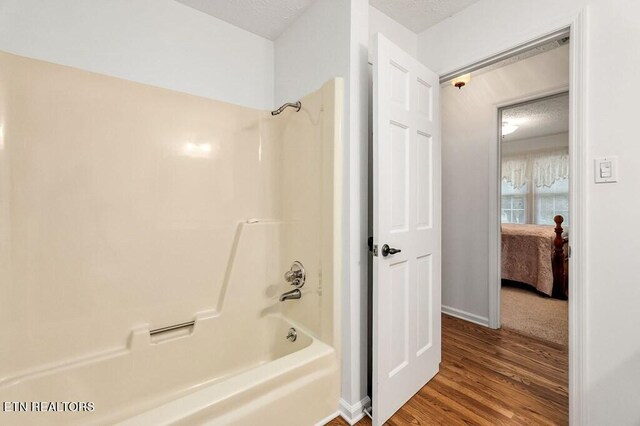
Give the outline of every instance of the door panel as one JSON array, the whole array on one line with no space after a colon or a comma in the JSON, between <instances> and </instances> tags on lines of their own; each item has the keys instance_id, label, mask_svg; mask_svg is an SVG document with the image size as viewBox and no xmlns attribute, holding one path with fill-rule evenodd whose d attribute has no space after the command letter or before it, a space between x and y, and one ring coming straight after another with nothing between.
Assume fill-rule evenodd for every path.
<instances>
[{"instance_id":1,"label":"door panel","mask_svg":"<svg viewBox=\"0 0 640 426\"><path fill-rule=\"evenodd\" d=\"M372 392L374 425L381 425L438 372L440 360L440 305L441 301L440 264L440 141L438 76L379 34L375 37L373 76L373 214L374 242L378 250L373 262L373 375Z\"/></svg>"},{"instance_id":2,"label":"door panel","mask_svg":"<svg viewBox=\"0 0 640 426\"><path fill-rule=\"evenodd\" d=\"M417 295L416 300L417 322L417 349L416 356L418 357L431 347L433 334L431 316L433 315L430 302L434 299L433 290L432 255L426 255L417 259Z\"/></svg>"},{"instance_id":3,"label":"door panel","mask_svg":"<svg viewBox=\"0 0 640 426\"><path fill-rule=\"evenodd\" d=\"M393 147L390 151L390 163L389 163L391 179L391 233L405 232L408 230L409 208L409 178L408 174L409 168L409 133L407 129L395 123L390 123L391 131L391 138L390 142Z\"/></svg>"}]
</instances>

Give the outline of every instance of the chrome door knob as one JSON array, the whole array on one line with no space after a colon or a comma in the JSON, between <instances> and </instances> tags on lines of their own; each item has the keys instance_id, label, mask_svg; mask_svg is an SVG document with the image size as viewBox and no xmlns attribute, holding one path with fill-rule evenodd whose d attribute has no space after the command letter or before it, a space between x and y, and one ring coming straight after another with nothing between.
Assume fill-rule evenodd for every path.
<instances>
[{"instance_id":1,"label":"chrome door knob","mask_svg":"<svg viewBox=\"0 0 640 426\"><path fill-rule=\"evenodd\" d=\"M383 257L387 257L389 255L393 255L401 252L401 249L399 249L388 247L390 246L386 244L384 245L383 246L381 252Z\"/></svg>"}]
</instances>

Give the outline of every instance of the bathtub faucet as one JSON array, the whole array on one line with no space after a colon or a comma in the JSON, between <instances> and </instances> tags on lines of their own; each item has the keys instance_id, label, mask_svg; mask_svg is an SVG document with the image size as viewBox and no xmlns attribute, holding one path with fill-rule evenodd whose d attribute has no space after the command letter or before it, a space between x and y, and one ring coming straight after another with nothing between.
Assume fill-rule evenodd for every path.
<instances>
[{"instance_id":1,"label":"bathtub faucet","mask_svg":"<svg viewBox=\"0 0 640 426\"><path fill-rule=\"evenodd\" d=\"M289 291L282 294L279 299L281 303L287 300L300 299L301 297L301 292L298 288L293 290Z\"/></svg>"},{"instance_id":2,"label":"bathtub faucet","mask_svg":"<svg viewBox=\"0 0 640 426\"><path fill-rule=\"evenodd\" d=\"M289 271L284 274L285 281L289 283L298 289L304 286L306 277L306 273L304 267L300 261L294 261Z\"/></svg>"}]
</instances>

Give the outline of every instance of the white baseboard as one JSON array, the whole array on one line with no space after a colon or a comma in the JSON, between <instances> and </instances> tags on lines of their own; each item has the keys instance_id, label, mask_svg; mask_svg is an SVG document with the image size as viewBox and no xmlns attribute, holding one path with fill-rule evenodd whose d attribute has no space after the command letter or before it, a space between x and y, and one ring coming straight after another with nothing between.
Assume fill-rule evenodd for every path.
<instances>
[{"instance_id":1,"label":"white baseboard","mask_svg":"<svg viewBox=\"0 0 640 426\"><path fill-rule=\"evenodd\" d=\"M441 309L442 313L461 319L484 326L489 328L489 318L483 317L461 310L447 306L442 305Z\"/></svg>"},{"instance_id":2,"label":"white baseboard","mask_svg":"<svg viewBox=\"0 0 640 426\"><path fill-rule=\"evenodd\" d=\"M341 415L340 411L336 411L336 412L326 417L318 422L317 422L315 426L324 426L329 422L339 416L341 416Z\"/></svg>"},{"instance_id":3,"label":"white baseboard","mask_svg":"<svg viewBox=\"0 0 640 426\"><path fill-rule=\"evenodd\" d=\"M348 423L351 425L354 425L365 416L365 411L369 406L371 401L369 397L367 396L360 401L352 405L348 404L344 399L341 399L339 405L339 409L341 417Z\"/></svg>"}]
</instances>

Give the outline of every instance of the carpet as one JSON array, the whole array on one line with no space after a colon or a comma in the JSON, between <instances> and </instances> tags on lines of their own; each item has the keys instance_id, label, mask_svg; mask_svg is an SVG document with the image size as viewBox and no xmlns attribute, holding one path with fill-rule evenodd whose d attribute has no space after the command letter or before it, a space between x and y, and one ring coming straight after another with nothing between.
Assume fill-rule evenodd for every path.
<instances>
[{"instance_id":1,"label":"carpet","mask_svg":"<svg viewBox=\"0 0 640 426\"><path fill-rule=\"evenodd\" d=\"M543 296L529 289L503 285L501 291L501 326L518 332L568 347L568 302Z\"/></svg>"}]
</instances>

